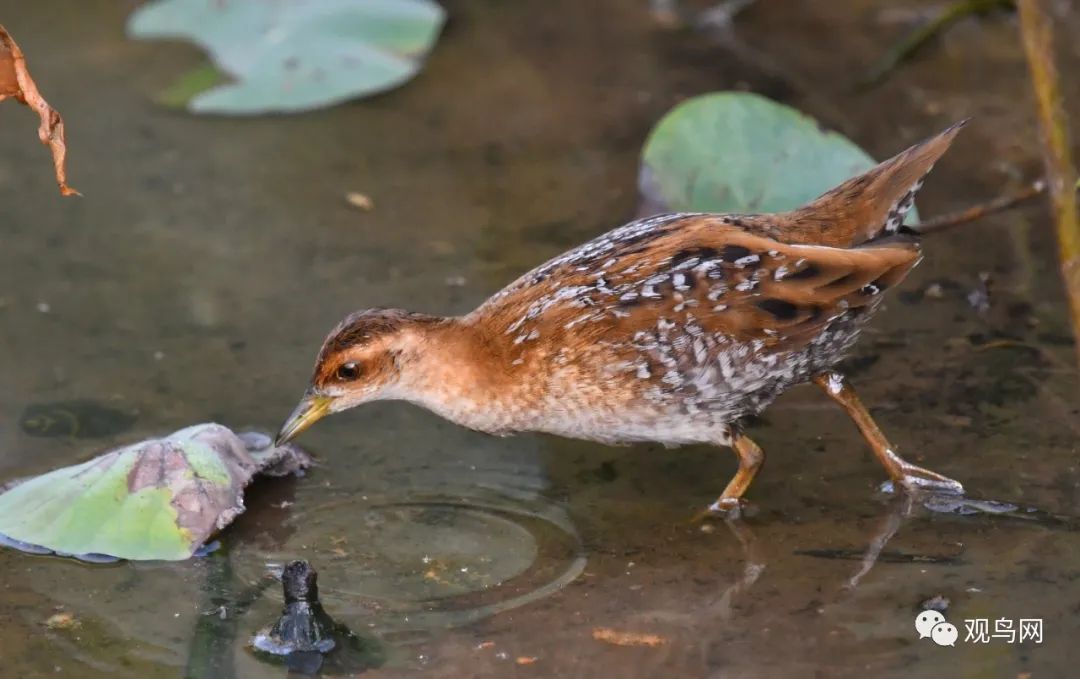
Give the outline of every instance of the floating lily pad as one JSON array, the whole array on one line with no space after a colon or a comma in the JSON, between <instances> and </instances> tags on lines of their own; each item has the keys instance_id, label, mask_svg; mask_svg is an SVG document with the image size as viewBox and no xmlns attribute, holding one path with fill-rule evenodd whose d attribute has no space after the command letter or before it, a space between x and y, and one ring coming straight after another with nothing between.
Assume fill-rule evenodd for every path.
<instances>
[{"instance_id":1,"label":"floating lily pad","mask_svg":"<svg viewBox=\"0 0 1080 679\"><path fill-rule=\"evenodd\" d=\"M646 202L644 213L681 212L759 213L787 211L805 204L845 180L873 167L876 163L867 153L838 133L825 130L815 120L794 109L752 93L722 92L695 97L676 106L654 128L644 146L639 184Z\"/></svg>"},{"instance_id":2,"label":"floating lily pad","mask_svg":"<svg viewBox=\"0 0 1080 679\"><path fill-rule=\"evenodd\" d=\"M41 437L62 437L82 439L113 436L129 429L136 420L136 414L116 409L91 400L71 400L41 404L34 404L27 406L19 420L20 427L27 435Z\"/></svg>"},{"instance_id":3,"label":"floating lily pad","mask_svg":"<svg viewBox=\"0 0 1080 679\"><path fill-rule=\"evenodd\" d=\"M190 40L206 50L216 67L236 81L221 86L201 67L168 89L173 100L181 93L191 111L200 113L245 114L300 111L323 107L397 87L416 75L440 31L446 17L441 7L431 0L229 0L223 3L210 0L156 0L136 10L128 24L129 35L139 38L177 38Z\"/></svg>"},{"instance_id":4,"label":"floating lily pad","mask_svg":"<svg viewBox=\"0 0 1080 679\"><path fill-rule=\"evenodd\" d=\"M218 424L201 424L184 429L164 438L147 440L118 449L78 465L59 469L18 483L0 496L0 535L28 551L141 560L180 560L190 558L208 539L244 511L242 492L256 474L280 475L302 471L311 463L306 453L293 446L274 447L268 437L257 434L238 435Z\"/></svg>"}]
</instances>

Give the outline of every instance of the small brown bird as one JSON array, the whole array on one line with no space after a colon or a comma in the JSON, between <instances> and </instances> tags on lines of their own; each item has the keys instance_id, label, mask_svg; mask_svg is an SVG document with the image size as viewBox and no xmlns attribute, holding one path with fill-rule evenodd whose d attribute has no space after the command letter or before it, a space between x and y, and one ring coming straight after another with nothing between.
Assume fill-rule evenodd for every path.
<instances>
[{"instance_id":1,"label":"small brown bird","mask_svg":"<svg viewBox=\"0 0 1080 679\"><path fill-rule=\"evenodd\" d=\"M438 317L391 309L370 309L351 314L330 333L319 352L310 387L280 432L278 442L288 441L322 417L372 400L408 400L468 428L499 435L533 431L610 443L655 441L670 445L706 443L733 447L740 468L710 510L734 511L764 460L763 451L741 431L740 418L760 412L789 387L812 381L851 416L892 480L910 490L961 493L962 484L907 462L896 453L842 375L834 370L890 289L898 284L921 259L919 232L902 224L925 175L951 144L962 122L827 192L801 209L775 215L667 214L636 221L602 235L530 271L463 317Z\"/></svg>"}]
</instances>

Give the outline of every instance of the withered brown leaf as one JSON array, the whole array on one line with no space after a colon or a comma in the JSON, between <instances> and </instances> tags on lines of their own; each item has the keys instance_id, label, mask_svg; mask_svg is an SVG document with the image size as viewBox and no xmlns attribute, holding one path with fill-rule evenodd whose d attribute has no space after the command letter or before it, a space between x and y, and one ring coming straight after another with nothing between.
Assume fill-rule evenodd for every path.
<instances>
[{"instance_id":1,"label":"withered brown leaf","mask_svg":"<svg viewBox=\"0 0 1080 679\"><path fill-rule=\"evenodd\" d=\"M38 130L39 139L44 144L49 146L53 157L55 173L60 190L63 196L82 195L67 184L65 163L66 149L64 126L61 116L41 95L27 68L25 57L13 38L1 24L0 27L0 101L11 97L29 107L39 115L41 121Z\"/></svg>"}]
</instances>

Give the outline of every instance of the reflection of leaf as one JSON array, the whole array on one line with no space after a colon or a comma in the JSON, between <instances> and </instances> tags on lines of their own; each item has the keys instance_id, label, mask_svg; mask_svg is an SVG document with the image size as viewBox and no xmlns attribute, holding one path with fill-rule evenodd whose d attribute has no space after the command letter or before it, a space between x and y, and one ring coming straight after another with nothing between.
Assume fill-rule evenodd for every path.
<instances>
[{"instance_id":1,"label":"reflection of leaf","mask_svg":"<svg viewBox=\"0 0 1080 679\"><path fill-rule=\"evenodd\" d=\"M840 134L822 130L816 121L789 107L750 93L720 92L689 99L668 113L653 130L643 150L640 185L650 212L689 211L741 213L777 212L797 208L839 183L876 165L872 158Z\"/></svg>"},{"instance_id":2,"label":"reflection of leaf","mask_svg":"<svg viewBox=\"0 0 1080 679\"><path fill-rule=\"evenodd\" d=\"M204 542L243 511L242 491L256 473L278 473L291 462L303 469L308 458L295 447L269 448L267 440L247 435L242 438L220 425L207 424L187 428L162 439L152 439L112 451L79 465L63 468L22 482L0 496L0 534L14 540L63 554L115 556L120 558L178 560L190 557Z\"/></svg>"},{"instance_id":3,"label":"reflection of leaf","mask_svg":"<svg viewBox=\"0 0 1080 679\"><path fill-rule=\"evenodd\" d=\"M199 88L191 88L191 73L184 77L188 82L175 84L169 89L174 93L185 85L194 91L188 107L197 113L248 114L309 110L392 89L414 76L441 29L445 13L433 0L229 0L223 3L209 0L158 0L142 7L130 17L128 32L138 38L185 38L206 48L217 67L237 80L195 95Z\"/></svg>"},{"instance_id":4,"label":"reflection of leaf","mask_svg":"<svg viewBox=\"0 0 1080 679\"><path fill-rule=\"evenodd\" d=\"M63 196L80 195L66 183L66 142L63 122L58 112L50 106L40 93L27 68L24 55L9 33L0 24L0 101L11 97L33 109L38 115L40 119L38 134L42 143L49 146L53 157L55 175L61 192Z\"/></svg>"}]
</instances>

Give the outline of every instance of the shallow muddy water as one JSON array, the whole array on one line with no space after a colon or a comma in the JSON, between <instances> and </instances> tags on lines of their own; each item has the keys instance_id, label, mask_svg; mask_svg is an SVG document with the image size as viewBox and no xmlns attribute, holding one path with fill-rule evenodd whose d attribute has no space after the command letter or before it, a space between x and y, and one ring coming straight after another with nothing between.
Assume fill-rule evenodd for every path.
<instances>
[{"instance_id":1,"label":"shallow muddy water","mask_svg":"<svg viewBox=\"0 0 1080 679\"><path fill-rule=\"evenodd\" d=\"M729 451L645 445L617 448L540 436L494 439L460 429L405 404L377 404L322 422L302 438L320 464L304 479L268 482L248 495L249 511L224 533L220 552L188 563L91 565L0 550L0 675L88 677L285 676L249 653L244 642L279 613L279 588L261 586L267 565L301 557L314 562L328 613L383 647L387 661L367 676L735 676L1071 676L1079 659L1080 561L1077 378L1045 209L1035 204L932 239L924 262L891 298L848 362L855 385L905 456L965 483L971 498L1017 504L1010 514L935 511L877 491L883 475L847 417L809 386L788 393L751 426L769 461L748 495L758 512L738 524L695 525L690 518L717 495L736 466ZM875 90L855 92L851 84L933 2L759 2L738 18L733 33L672 30L655 22L645 1L448 2L450 22L425 71L404 89L370 100L293 118L202 119L155 106L152 93L200 57L184 44L127 42L122 24L133 3L84 0L77 4L0 0L0 19L21 43L43 92L68 120L70 180L86 197L60 201L30 113L11 103L0 109L0 481L74 463L110 446L208 420L271 431L295 405L325 331L349 310L382 304L438 313L463 313L527 268L634 215L637 153L652 123L683 97L715 89L748 88L806 110L881 158L962 117L976 117L920 194L924 216L963 207L1038 173L1032 106L1012 16L962 22ZM964 642L965 619L1042 619L1043 643ZM917 637L913 621L922 601L942 596L962 637L951 649ZM26 419L51 403L96 402L94 427L76 432ZM593 638L597 628L659 636L657 646L621 646ZM966 301L984 271L993 275L992 308L981 315ZM80 627L50 630L43 623L58 610L73 614ZM371 196L375 210L359 212L343 199L350 190ZM1080 47L1062 45L1066 71L1080 67ZM1062 33L1080 31L1076 10L1062 14ZM1080 111L1077 79L1070 80L1070 109Z\"/></svg>"}]
</instances>

